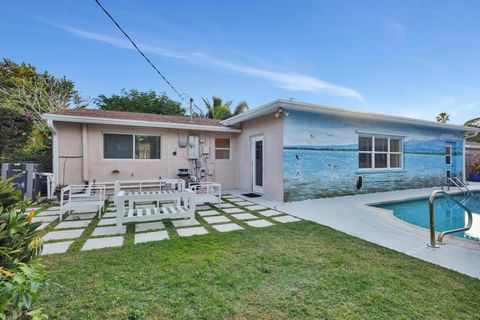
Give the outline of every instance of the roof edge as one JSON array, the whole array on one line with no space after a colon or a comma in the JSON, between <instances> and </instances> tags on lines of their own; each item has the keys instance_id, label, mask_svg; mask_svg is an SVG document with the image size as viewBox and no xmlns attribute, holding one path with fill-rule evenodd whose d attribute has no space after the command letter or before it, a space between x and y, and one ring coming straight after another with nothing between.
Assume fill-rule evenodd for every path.
<instances>
[{"instance_id":1,"label":"roof edge","mask_svg":"<svg viewBox=\"0 0 480 320\"><path fill-rule=\"evenodd\" d=\"M246 112L222 121L219 123L226 125L235 125L248 120L274 112L279 107L283 107L292 109L331 114L348 114L351 116L390 121L401 123L406 123L439 128L450 130L480 132L480 128L471 127L459 125L440 123L434 121L424 120L400 116L396 116L378 113L367 112L343 108L333 107L316 104L286 100L282 99L278 99Z\"/></svg>"},{"instance_id":2,"label":"roof edge","mask_svg":"<svg viewBox=\"0 0 480 320\"><path fill-rule=\"evenodd\" d=\"M144 127L167 128L177 129L198 130L220 132L241 133L240 129L231 128L227 127L196 124L189 124L170 122L147 121L143 120L136 120L122 119L98 117L82 116L63 115L48 113L46 113L41 116L42 119L62 122L83 123L100 124L113 125L136 126Z\"/></svg>"}]
</instances>

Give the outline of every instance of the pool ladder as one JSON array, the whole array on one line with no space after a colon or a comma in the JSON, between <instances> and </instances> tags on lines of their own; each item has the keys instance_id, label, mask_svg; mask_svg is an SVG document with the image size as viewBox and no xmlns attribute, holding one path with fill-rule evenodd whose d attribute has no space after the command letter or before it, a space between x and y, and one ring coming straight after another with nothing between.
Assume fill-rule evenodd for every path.
<instances>
[{"instance_id":1,"label":"pool ladder","mask_svg":"<svg viewBox=\"0 0 480 320\"><path fill-rule=\"evenodd\" d=\"M450 187L452 184L456 187L463 193L464 197L467 196L471 196L472 194L472 192L471 191L463 181L457 177L447 177L446 180L447 190L450 191ZM442 183L442 191L444 187L444 186Z\"/></svg>"},{"instance_id":2,"label":"pool ladder","mask_svg":"<svg viewBox=\"0 0 480 320\"><path fill-rule=\"evenodd\" d=\"M472 225L473 219L472 215L472 211L461 202L449 196L445 191L441 190L436 190L431 193L429 200L430 230L430 243L427 244L428 247L435 248L440 247L436 244L445 244L442 239L446 236L444 235L460 232L466 231L470 229ZM442 195L449 200L455 203L459 207L460 207L467 212L468 220L466 227L454 229L442 232L439 234L437 240L435 238L435 233L434 210L434 205L435 199L438 194Z\"/></svg>"}]
</instances>

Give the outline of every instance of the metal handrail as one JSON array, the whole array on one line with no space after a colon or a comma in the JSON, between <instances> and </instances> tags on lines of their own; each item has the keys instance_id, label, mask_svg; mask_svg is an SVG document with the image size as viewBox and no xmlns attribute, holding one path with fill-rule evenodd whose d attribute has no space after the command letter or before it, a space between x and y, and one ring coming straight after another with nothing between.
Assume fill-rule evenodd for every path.
<instances>
[{"instance_id":1,"label":"metal handrail","mask_svg":"<svg viewBox=\"0 0 480 320\"><path fill-rule=\"evenodd\" d=\"M449 178L452 180L456 182L461 186L466 189L468 195L471 195L472 193L471 191L464 182L457 177L452 177L454 178Z\"/></svg>"},{"instance_id":2,"label":"metal handrail","mask_svg":"<svg viewBox=\"0 0 480 320\"><path fill-rule=\"evenodd\" d=\"M427 246L434 248L438 248L437 243L442 244L443 239L445 235L469 230L471 228L473 221L472 211L467 207L459 201L449 196L445 191L441 190L434 190L430 196L429 201L430 228L430 244ZM455 203L467 212L468 217L468 221L466 227L454 229L442 232L439 234L437 240L435 240L435 234L434 211L434 203L436 196L440 193L449 200Z\"/></svg>"},{"instance_id":3,"label":"metal handrail","mask_svg":"<svg viewBox=\"0 0 480 320\"><path fill-rule=\"evenodd\" d=\"M448 177L446 179L447 183L447 187L448 189L446 190L450 191L450 183L451 183L455 186L462 192L465 197L466 195L465 189L464 191L452 178ZM443 186L442 184L442 188L443 190Z\"/></svg>"}]
</instances>

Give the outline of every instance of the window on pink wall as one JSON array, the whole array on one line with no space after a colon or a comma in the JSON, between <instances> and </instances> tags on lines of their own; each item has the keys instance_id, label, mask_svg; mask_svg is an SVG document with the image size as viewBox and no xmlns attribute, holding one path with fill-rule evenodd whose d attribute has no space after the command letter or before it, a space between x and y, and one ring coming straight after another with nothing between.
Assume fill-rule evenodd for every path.
<instances>
[{"instance_id":1,"label":"window on pink wall","mask_svg":"<svg viewBox=\"0 0 480 320\"><path fill-rule=\"evenodd\" d=\"M228 138L215 138L215 159L223 160L227 160L230 159L230 139Z\"/></svg>"}]
</instances>

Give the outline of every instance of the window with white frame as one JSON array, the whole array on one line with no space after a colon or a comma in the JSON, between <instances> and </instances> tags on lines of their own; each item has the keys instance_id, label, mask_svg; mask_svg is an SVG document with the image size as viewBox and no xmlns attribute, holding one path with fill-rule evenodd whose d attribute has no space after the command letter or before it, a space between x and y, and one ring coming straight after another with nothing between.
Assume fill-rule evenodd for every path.
<instances>
[{"instance_id":1,"label":"window with white frame","mask_svg":"<svg viewBox=\"0 0 480 320\"><path fill-rule=\"evenodd\" d=\"M228 138L215 138L215 159L227 160L230 159L230 139Z\"/></svg>"},{"instance_id":2,"label":"window with white frame","mask_svg":"<svg viewBox=\"0 0 480 320\"><path fill-rule=\"evenodd\" d=\"M363 134L358 137L359 161L359 169L399 169L403 167L403 138L399 137L391 136L371 135Z\"/></svg>"},{"instance_id":3,"label":"window with white frame","mask_svg":"<svg viewBox=\"0 0 480 320\"><path fill-rule=\"evenodd\" d=\"M153 135L120 134L106 133L103 136L104 159L161 159L161 136Z\"/></svg>"}]
</instances>

